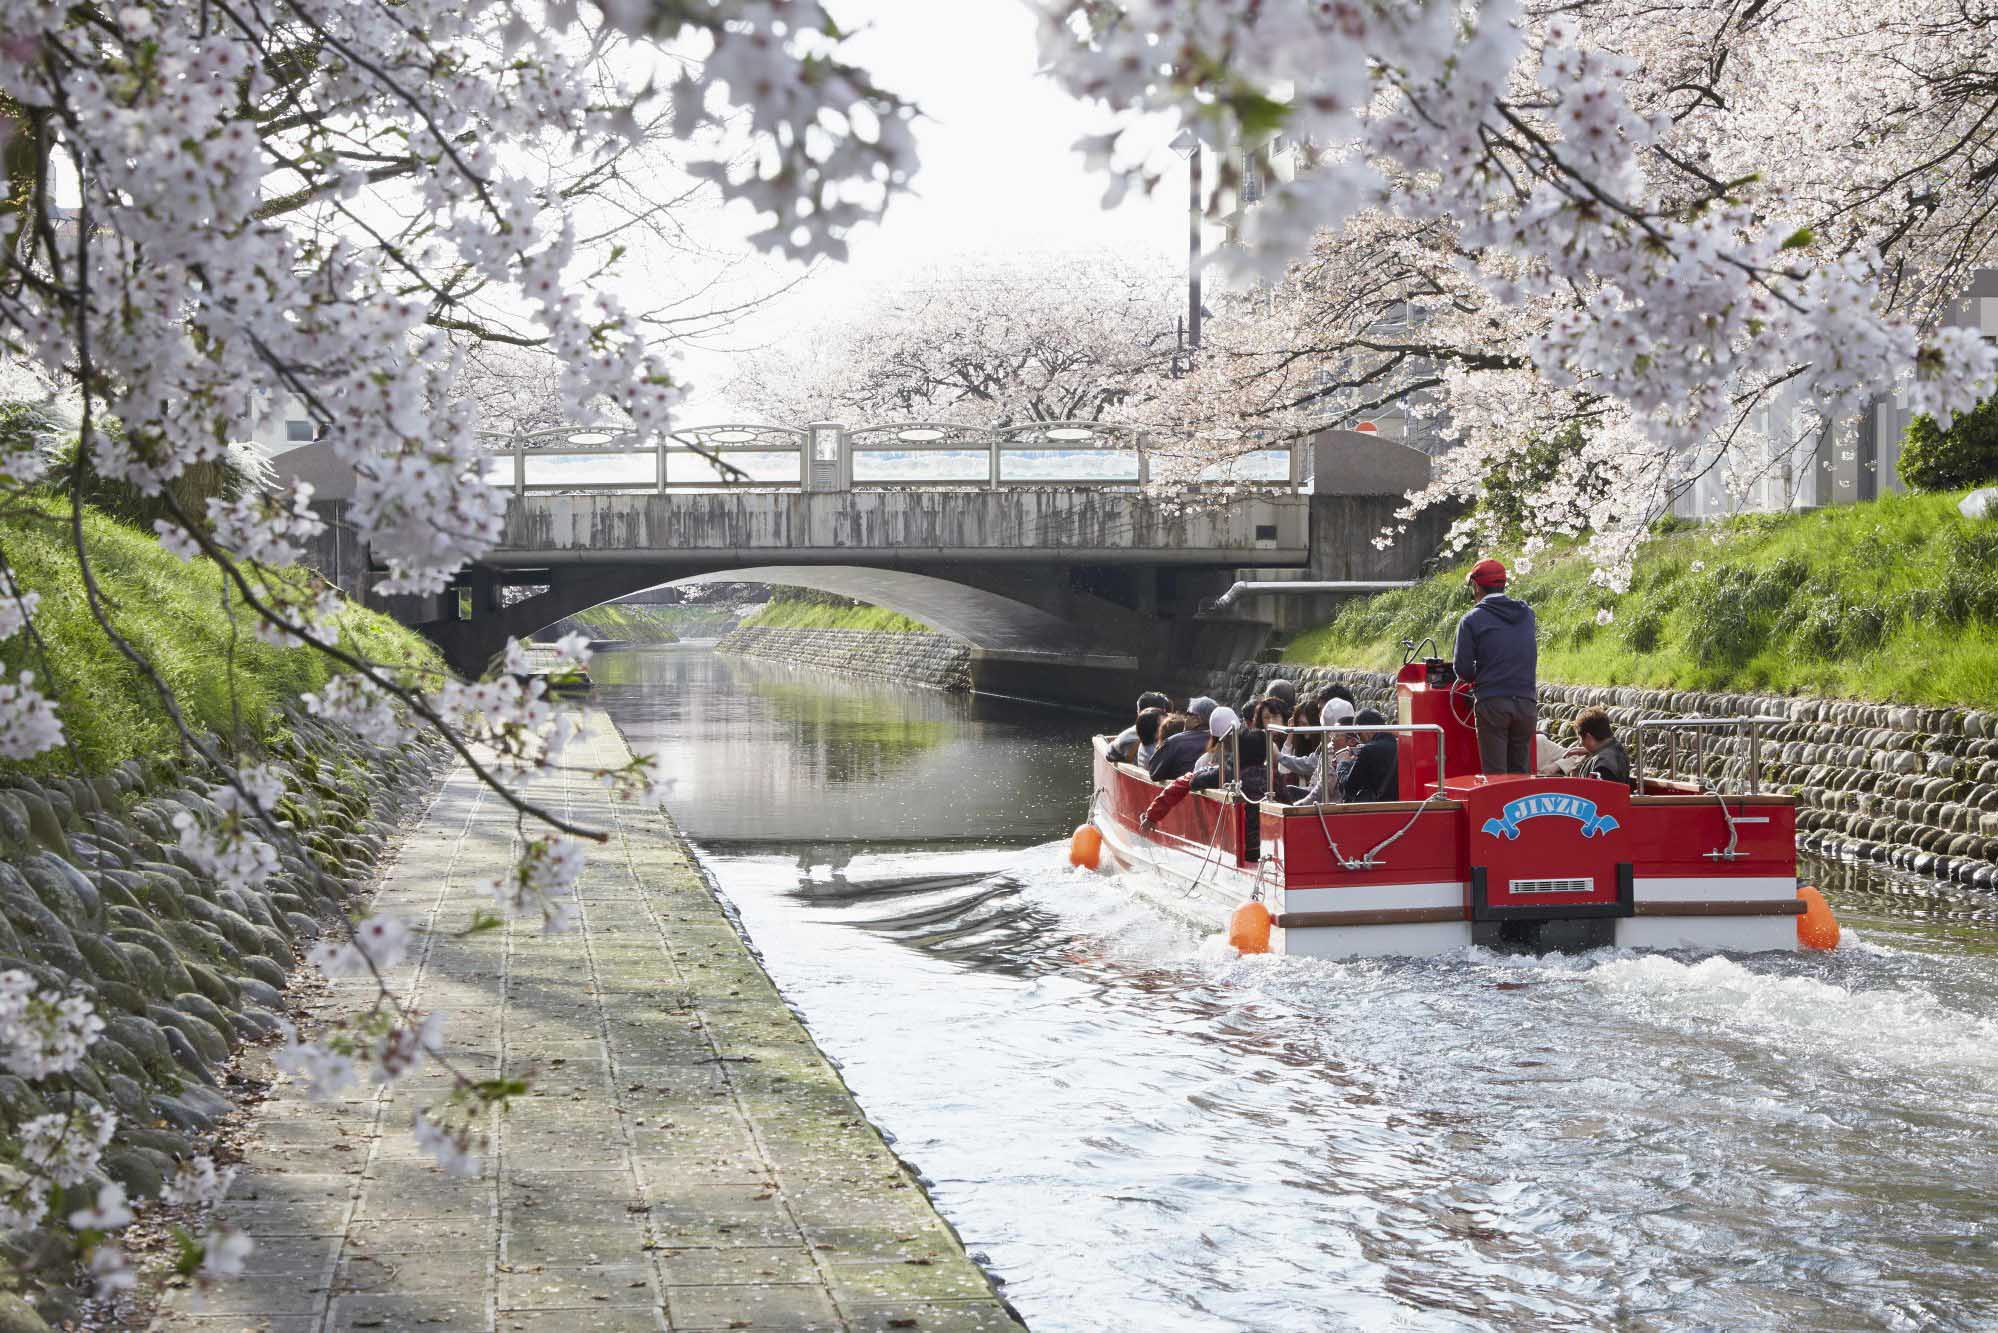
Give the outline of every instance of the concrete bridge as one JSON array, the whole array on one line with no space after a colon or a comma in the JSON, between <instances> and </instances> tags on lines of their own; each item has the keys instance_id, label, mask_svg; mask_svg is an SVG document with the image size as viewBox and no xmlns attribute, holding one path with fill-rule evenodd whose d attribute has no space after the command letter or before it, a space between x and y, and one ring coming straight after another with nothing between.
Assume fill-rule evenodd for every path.
<instances>
[{"instance_id":1,"label":"concrete bridge","mask_svg":"<svg viewBox=\"0 0 1998 1333\"><path fill-rule=\"evenodd\" d=\"M1202 616L1201 607L1251 570L1305 579L1401 580L1436 546L1427 531L1385 553L1371 545L1408 488L1427 480L1422 455L1371 436L1335 431L1295 447L1247 449L1226 465L1195 469L1181 446L1086 422L987 431L932 422L857 429L821 422L809 427L722 426L683 432L668 441L639 441L608 429L576 428L493 441L491 478L512 491L501 543L442 598L392 599L384 607L433 638L458 670L479 672L506 643L592 605L661 584L742 581L810 587L891 608L969 643L979 687L1037 695L1123 694L1138 676L1251 656L1268 639L1273 618L1259 605L1246 614ZM342 477L309 448L278 457L280 471L312 480L337 521ZM365 556L349 541L329 555L344 587L365 583ZM1169 491L1141 486L1167 477L1181 482Z\"/></svg>"}]
</instances>

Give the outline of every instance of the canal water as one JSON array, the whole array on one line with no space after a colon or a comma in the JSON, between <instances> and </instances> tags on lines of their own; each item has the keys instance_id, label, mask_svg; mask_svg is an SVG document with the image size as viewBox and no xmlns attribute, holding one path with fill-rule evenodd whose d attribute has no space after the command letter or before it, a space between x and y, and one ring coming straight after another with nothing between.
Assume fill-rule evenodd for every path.
<instances>
[{"instance_id":1,"label":"canal water","mask_svg":"<svg viewBox=\"0 0 1998 1333\"><path fill-rule=\"evenodd\" d=\"M1241 959L1065 863L1066 838L1088 801L1087 718L1053 709L831 678L693 649L600 656L597 696L634 743L663 745L675 783L667 802L819 1043L1034 1329L1930 1328L1998 1326L1998 916L1990 902L1928 881L1814 866L1849 931L1832 956L1464 956L1422 961Z\"/></svg>"}]
</instances>

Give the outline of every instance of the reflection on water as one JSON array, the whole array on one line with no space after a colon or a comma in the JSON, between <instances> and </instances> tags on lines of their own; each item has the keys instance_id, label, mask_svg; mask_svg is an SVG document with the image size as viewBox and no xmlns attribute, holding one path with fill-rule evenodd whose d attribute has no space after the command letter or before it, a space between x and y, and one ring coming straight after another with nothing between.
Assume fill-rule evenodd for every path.
<instances>
[{"instance_id":1,"label":"reflection on water","mask_svg":"<svg viewBox=\"0 0 1998 1333\"><path fill-rule=\"evenodd\" d=\"M1990 1199L1998 1170L1998 983L1987 904L1932 882L1816 867L1857 939L1833 956L1589 956L1540 960L1474 954L1417 962L1236 959L1066 863L1061 840L1087 801L1077 717L796 677L778 668L671 653L652 655L599 693L632 737L664 740L688 787L672 802L781 983L852 1085L1036 1329L1982 1327L1998 1321ZM882 740L917 722L934 727L909 744Z\"/></svg>"},{"instance_id":2,"label":"reflection on water","mask_svg":"<svg viewBox=\"0 0 1998 1333\"><path fill-rule=\"evenodd\" d=\"M696 841L781 843L894 840L1039 841L1071 829L1088 797L1089 760L1046 710L1025 704L796 671L779 664L694 650L603 653L591 663L597 697L629 735L663 747L672 784L667 802L683 830ZM1084 726L1069 714L1067 731Z\"/></svg>"}]
</instances>

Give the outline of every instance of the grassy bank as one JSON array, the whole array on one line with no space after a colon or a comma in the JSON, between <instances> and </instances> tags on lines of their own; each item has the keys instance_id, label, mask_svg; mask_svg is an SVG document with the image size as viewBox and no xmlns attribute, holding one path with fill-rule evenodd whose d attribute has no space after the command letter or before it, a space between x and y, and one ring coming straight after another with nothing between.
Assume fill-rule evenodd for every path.
<instances>
[{"instance_id":1,"label":"grassy bank","mask_svg":"<svg viewBox=\"0 0 1998 1333\"><path fill-rule=\"evenodd\" d=\"M1998 707L1998 522L1965 520L1955 509L1960 495L1899 496L1804 514L1751 517L1667 533L1646 546L1630 591L1616 598L1589 584L1590 564L1576 557L1542 557L1533 574L1516 579L1513 591L1534 605L1541 622L1540 675L1553 682L1822 695L1855 699ZM1411 588L1355 602L1330 623L1300 635L1286 650L1285 661L1387 669L1401 662L1400 640L1435 635L1447 656L1456 621L1470 604L1462 582L1469 562ZM1602 607L1614 613L1612 624L1596 623Z\"/></svg>"},{"instance_id":2,"label":"grassy bank","mask_svg":"<svg viewBox=\"0 0 1998 1333\"><path fill-rule=\"evenodd\" d=\"M606 603L564 618L539 637L556 638L569 633L581 633L591 639L641 644L669 644L679 642L680 636L664 613L679 610L673 607Z\"/></svg>"},{"instance_id":3,"label":"grassy bank","mask_svg":"<svg viewBox=\"0 0 1998 1333\"><path fill-rule=\"evenodd\" d=\"M927 632L929 626L898 613L869 605L838 606L806 601L774 599L742 621L744 627L816 629L820 628L851 629L890 632Z\"/></svg>"},{"instance_id":4,"label":"grassy bank","mask_svg":"<svg viewBox=\"0 0 1998 1333\"><path fill-rule=\"evenodd\" d=\"M325 657L308 649L275 647L258 641L238 603L233 621L219 571L208 560L185 562L167 552L150 535L90 512L84 522L92 569L113 627L158 670L194 727L264 740L280 725L279 706L325 682L331 672ZM45 507L23 507L0 519L0 546L22 587L41 595L34 622L49 651L46 658L23 632L0 647L7 674L31 669L39 687L56 699L66 733L87 765L94 770L127 758L171 754L178 740L157 690L102 632L89 610L81 571L68 541L66 507L51 503ZM341 628L350 646L371 659L444 669L427 641L383 616L355 607L344 613ZM58 749L27 766L37 770L66 769L68 753Z\"/></svg>"}]
</instances>

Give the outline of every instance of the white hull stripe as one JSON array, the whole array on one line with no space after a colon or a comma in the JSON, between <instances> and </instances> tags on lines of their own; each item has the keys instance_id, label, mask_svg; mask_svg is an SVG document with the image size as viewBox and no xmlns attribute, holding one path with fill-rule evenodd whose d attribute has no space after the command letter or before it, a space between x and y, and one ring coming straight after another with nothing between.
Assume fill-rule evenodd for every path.
<instances>
[{"instance_id":1,"label":"white hull stripe","mask_svg":"<svg viewBox=\"0 0 1998 1333\"><path fill-rule=\"evenodd\" d=\"M1468 901L1468 886L1462 882L1431 882L1327 888L1292 888L1275 895L1285 912L1364 911L1407 908L1463 908Z\"/></svg>"},{"instance_id":2,"label":"white hull stripe","mask_svg":"<svg viewBox=\"0 0 1998 1333\"><path fill-rule=\"evenodd\" d=\"M1793 900L1796 895L1796 883L1792 876L1723 878L1685 877L1635 878L1634 883L1635 902L1642 903Z\"/></svg>"}]
</instances>

